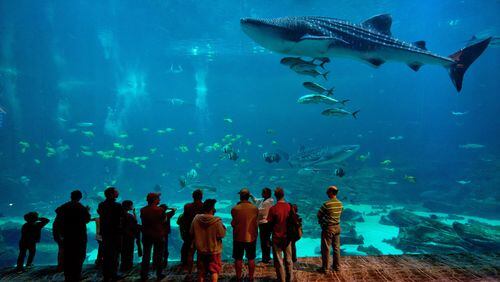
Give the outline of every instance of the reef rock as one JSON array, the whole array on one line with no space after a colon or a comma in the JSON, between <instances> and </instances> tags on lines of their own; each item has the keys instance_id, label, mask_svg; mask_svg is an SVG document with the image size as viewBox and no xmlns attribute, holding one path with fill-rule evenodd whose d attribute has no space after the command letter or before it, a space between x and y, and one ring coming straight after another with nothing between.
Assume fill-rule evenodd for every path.
<instances>
[{"instance_id":1,"label":"reef rock","mask_svg":"<svg viewBox=\"0 0 500 282\"><path fill-rule=\"evenodd\" d=\"M417 215L408 211L399 209L400 210L393 210L385 217L380 221L386 224L396 225L400 228L398 236L392 240L386 241L405 252L434 253L447 253L466 252L474 249L473 245L460 237L452 227L441 222L435 217L425 217Z\"/></svg>"},{"instance_id":2,"label":"reef rock","mask_svg":"<svg viewBox=\"0 0 500 282\"><path fill-rule=\"evenodd\" d=\"M478 221L469 220L467 224L463 224L458 222L454 222L452 226L457 235L465 241L473 245L475 250L487 251L490 252L496 252L500 251L500 226L494 226L478 222Z\"/></svg>"},{"instance_id":3,"label":"reef rock","mask_svg":"<svg viewBox=\"0 0 500 282\"><path fill-rule=\"evenodd\" d=\"M372 245L366 247L362 245L361 245L357 247L357 249L358 251L366 253L366 254L371 256L374 255L383 255L383 253L378 249Z\"/></svg>"},{"instance_id":4,"label":"reef rock","mask_svg":"<svg viewBox=\"0 0 500 282\"><path fill-rule=\"evenodd\" d=\"M341 223L341 227L342 231L340 236L341 244L352 244L356 245L363 244L364 242L364 238L362 235L358 235L357 233L354 225L345 223Z\"/></svg>"},{"instance_id":5,"label":"reef rock","mask_svg":"<svg viewBox=\"0 0 500 282\"><path fill-rule=\"evenodd\" d=\"M342 212L341 217L341 221L354 222L363 222L365 221L362 215L362 213L349 208L345 208Z\"/></svg>"}]
</instances>

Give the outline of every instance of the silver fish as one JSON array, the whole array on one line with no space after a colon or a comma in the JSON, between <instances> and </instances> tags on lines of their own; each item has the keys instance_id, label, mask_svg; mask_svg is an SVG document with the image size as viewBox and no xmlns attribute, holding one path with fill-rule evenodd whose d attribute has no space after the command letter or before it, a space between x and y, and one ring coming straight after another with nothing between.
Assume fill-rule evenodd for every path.
<instances>
[{"instance_id":1,"label":"silver fish","mask_svg":"<svg viewBox=\"0 0 500 282\"><path fill-rule=\"evenodd\" d=\"M337 104L341 104L345 105L349 100L347 99L340 101L328 96L323 95L319 94L309 94L303 96L299 98L297 102L300 104L315 104L322 103L332 105Z\"/></svg>"},{"instance_id":2,"label":"silver fish","mask_svg":"<svg viewBox=\"0 0 500 282\"><path fill-rule=\"evenodd\" d=\"M329 89L327 89L321 85L317 83L313 82L304 82L303 85L306 88L317 93L322 94L326 92L328 96L334 95L333 94L333 90L334 92L335 87L333 87Z\"/></svg>"},{"instance_id":3,"label":"silver fish","mask_svg":"<svg viewBox=\"0 0 500 282\"><path fill-rule=\"evenodd\" d=\"M361 110L353 111L355 112L350 112L341 108L331 108L323 111L321 114L327 116L340 116L338 117L351 116L351 115L355 118L357 118L357 116L356 116L359 112Z\"/></svg>"}]
</instances>

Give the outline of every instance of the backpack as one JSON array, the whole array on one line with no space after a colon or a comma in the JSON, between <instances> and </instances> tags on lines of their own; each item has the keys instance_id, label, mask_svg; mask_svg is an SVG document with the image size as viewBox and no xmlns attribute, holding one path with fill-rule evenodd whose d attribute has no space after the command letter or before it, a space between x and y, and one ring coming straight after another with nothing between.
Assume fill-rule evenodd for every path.
<instances>
[{"instance_id":1,"label":"backpack","mask_svg":"<svg viewBox=\"0 0 500 282\"><path fill-rule=\"evenodd\" d=\"M287 229L287 237L289 241L294 242L300 240L303 234L302 225L302 221L300 217L294 210L292 205L290 203L290 212L288 217L286 221Z\"/></svg>"}]
</instances>

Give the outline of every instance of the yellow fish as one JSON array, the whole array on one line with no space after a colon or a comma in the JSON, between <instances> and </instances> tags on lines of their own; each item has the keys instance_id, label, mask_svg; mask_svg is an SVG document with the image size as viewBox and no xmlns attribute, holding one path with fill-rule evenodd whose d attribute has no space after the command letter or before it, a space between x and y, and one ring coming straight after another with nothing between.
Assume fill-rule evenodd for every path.
<instances>
[{"instance_id":1,"label":"yellow fish","mask_svg":"<svg viewBox=\"0 0 500 282\"><path fill-rule=\"evenodd\" d=\"M390 160L385 160L379 163L382 165L388 165L392 163L392 161Z\"/></svg>"},{"instance_id":2,"label":"yellow fish","mask_svg":"<svg viewBox=\"0 0 500 282\"><path fill-rule=\"evenodd\" d=\"M411 183L416 183L416 177L414 176L405 175L404 178L405 180Z\"/></svg>"}]
</instances>

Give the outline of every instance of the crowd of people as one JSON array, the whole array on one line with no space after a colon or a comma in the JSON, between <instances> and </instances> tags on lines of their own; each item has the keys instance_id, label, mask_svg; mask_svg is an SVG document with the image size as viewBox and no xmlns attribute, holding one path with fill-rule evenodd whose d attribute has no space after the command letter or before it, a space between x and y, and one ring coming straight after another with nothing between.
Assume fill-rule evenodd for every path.
<instances>
[{"instance_id":1,"label":"crowd of people","mask_svg":"<svg viewBox=\"0 0 500 282\"><path fill-rule=\"evenodd\" d=\"M133 267L135 248L141 260L141 280L148 280L152 258L152 268L159 280L165 277L164 271L168 265L168 239L171 229L170 222L177 210L160 203L160 193L149 193L146 198L148 204L140 210L140 225L132 201L126 200L119 204L117 200L119 193L115 187L109 187L104 192L105 200L99 204L97 211L98 217L91 219L90 208L81 204L82 194L79 190L72 191L70 201L57 208L53 228L53 237L59 248L58 257L58 269L64 272L65 281L81 281L82 267L86 257L87 235L87 224L91 221L96 222L96 238L98 245L96 264L101 269L103 281L115 281L122 278L118 273L127 274ZM248 279L253 282L256 265L257 239L259 237L262 257L261 263L266 265L271 263L271 253L278 281L293 281L294 263L297 258L295 244L302 236L302 220L298 214L298 207L286 202L284 189L277 187L274 191L276 203L272 197L272 191L268 188L262 189L262 198L257 198L246 188L239 190L239 202L231 209L233 238L233 257L237 281L242 281L244 257L247 259ZM197 273L198 281L217 281L222 268L222 240L226 234L226 228L220 217L216 216L216 199L203 199L203 191L195 190L192 194L193 202L186 204L177 221L183 243L181 250L181 269L191 275L194 265L194 255L197 254ZM340 253L340 217L343 208L341 203L337 198L338 188L331 185L326 191L328 199L320 208L317 214L319 224L321 228L321 243L322 265L317 271L324 273L331 271L339 271ZM29 212L24 217L26 222L22 228L17 265L19 271L23 271L25 258L28 251L27 268L32 265L42 228L49 223L49 219L40 216L35 212ZM330 251L333 246L333 264L330 269Z\"/></svg>"}]
</instances>

